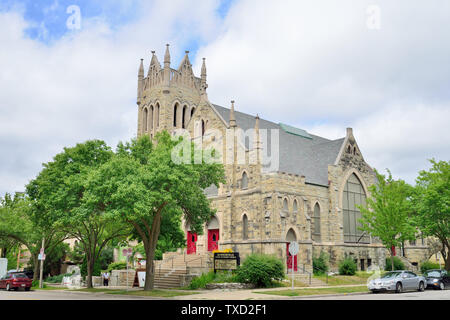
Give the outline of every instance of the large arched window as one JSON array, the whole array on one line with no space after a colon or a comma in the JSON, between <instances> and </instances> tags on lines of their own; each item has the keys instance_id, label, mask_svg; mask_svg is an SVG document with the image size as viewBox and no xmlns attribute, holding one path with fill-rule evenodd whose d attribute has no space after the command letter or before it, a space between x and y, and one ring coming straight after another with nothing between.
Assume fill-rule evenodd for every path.
<instances>
[{"instance_id":1,"label":"large arched window","mask_svg":"<svg viewBox=\"0 0 450 320\"><path fill-rule=\"evenodd\" d=\"M244 189L248 188L248 177L246 172L245 171L242 175L241 186L242 189Z\"/></svg>"},{"instance_id":2,"label":"large arched window","mask_svg":"<svg viewBox=\"0 0 450 320\"><path fill-rule=\"evenodd\" d=\"M243 238L244 240L248 239L248 219L246 214L244 214L243 219Z\"/></svg>"},{"instance_id":3,"label":"large arched window","mask_svg":"<svg viewBox=\"0 0 450 320\"><path fill-rule=\"evenodd\" d=\"M361 183L356 175L352 174L346 182L343 194L343 214L344 236L344 242L361 243L370 243L370 238L366 233L363 237L363 231L359 230L360 225L361 214L357 206L360 205L365 206L366 202L366 195Z\"/></svg>"},{"instance_id":4,"label":"large arched window","mask_svg":"<svg viewBox=\"0 0 450 320\"><path fill-rule=\"evenodd\" d=\"M313 222L312 239L315 241L320 241L321 239L320 224L320 207L318 203L316 203L314 207Z\"/></svg>"}]
</instances>

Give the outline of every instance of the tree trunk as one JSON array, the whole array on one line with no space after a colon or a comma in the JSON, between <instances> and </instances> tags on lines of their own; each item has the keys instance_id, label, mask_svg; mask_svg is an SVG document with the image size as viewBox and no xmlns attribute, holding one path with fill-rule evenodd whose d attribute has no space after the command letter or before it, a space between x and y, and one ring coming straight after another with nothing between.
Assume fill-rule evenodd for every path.
<instances>
[{"instance_id":1,"label":"tree trunk","mask_svg":"<svg viewBox=\"0 0 450 320\"><path fill-rule=\"evenodd\" d=\"M146 255L146 276L144 288L144 291L150 291L154 289L154 279L155 275L154 264L154 250L152 250L151 246L148 242L147 245L144 244Z\"/></svg>"},{"instance_id":2,"label":"tree trunk","mask_svg":"<svg viewBox=\"0 0 450 320\"><path fill-rule=\"evenodd\" d=\"M92 260L93 259L88 259L87 262L87 272L88 272L86 280L87 286L87 288L93 288L92 282L92 278L93 274L94 264Z\"/></svg>"},{"instance_id":3,"label":"tree trunk","mask_svg":"<svg viewBox=\"0 0 450 320\"><path fill-rule=\"evenodd\" d=\"M392 248L392 246L390 250L391 258L391 271L394 271L394 252Z\"/></svg>"},{"instance_id":4,"label":"tree trunk","mask_svg":"<svg viewBox=\"0 0 450 320\"><path fill-rule=\"evenodd\" d=\"M32 257L34 265L33 276L33 281L38 280L39 269L40 267L39 263L38 256L37 254L33 254Z\"/></svg>"}]
</instances>

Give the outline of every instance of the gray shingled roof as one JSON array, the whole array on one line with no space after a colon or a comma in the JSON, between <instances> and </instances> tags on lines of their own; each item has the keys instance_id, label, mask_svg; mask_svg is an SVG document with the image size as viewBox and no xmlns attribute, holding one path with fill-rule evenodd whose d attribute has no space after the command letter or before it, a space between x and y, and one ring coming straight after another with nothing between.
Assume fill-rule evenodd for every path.
<instances>
[{"instance_id":1,"label":"gray shingled roof","mask_svg":"<svg viewBox=\"0 0 450 320\"><path fill-rule=\"evenodd\" d=\"M330 140L325 138L310 134L311 139L289 133L283 130L280 125L270 121L260 119L259 124L260 129L279 129L279 168L275 170L263 166L263 171L268 172L277 171L300 175L304 175L307 183L328 186L328 164L334 164L345 138L334 140ZM244 130L252 129L255 125L255 117L245 113L235 111L235 117L237 126ZM212 105L227 123L229 123L230 109L216 105ZM268 146L269 154L271 149L270 138L270 130L269 133ZM267 157L267 151L263 151L263 162ZM244 144L248 147L251 141Z\"/></svg>"}]
</instances>

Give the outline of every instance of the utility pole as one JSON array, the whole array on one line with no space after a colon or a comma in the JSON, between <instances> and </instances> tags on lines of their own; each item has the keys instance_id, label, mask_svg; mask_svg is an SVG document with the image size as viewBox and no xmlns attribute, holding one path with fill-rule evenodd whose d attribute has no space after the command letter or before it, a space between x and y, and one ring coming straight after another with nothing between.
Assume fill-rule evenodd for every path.
<instances>
[{"instance_id":1,"label":"utility pole","mask_svg":"<svg viewBox=\"0 0 450 320\"><path fill-rule=\"evenodd\" d=\"M40 273L39 288L43 288L43 270L44 256L44 252L45 248L44 247L44 236L42 240L41 252L40 257L41 255L40 268Z\"/></svg>"}]
</instances>

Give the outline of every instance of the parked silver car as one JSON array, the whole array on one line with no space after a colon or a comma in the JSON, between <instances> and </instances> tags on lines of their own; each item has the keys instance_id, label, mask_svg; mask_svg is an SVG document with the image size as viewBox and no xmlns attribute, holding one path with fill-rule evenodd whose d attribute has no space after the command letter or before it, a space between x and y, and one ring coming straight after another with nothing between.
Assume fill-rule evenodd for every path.
<instances>
[{"instance_id":1,"label":"parked silver car","mask_svg":"<svg viewBox=\"0 0 450 320\"><path fill-rule=\"evenodd\" d=\"M375 292L386 291L394 291L398 293L409 290L413 290L424 291L427 282L426 281L425 277L417 275L410 271L400 270L398 271L392 271L387 273L383 275L379 278L372 280L368 283L368 289L375 293Z\"/></svg>"}]
</instances>

